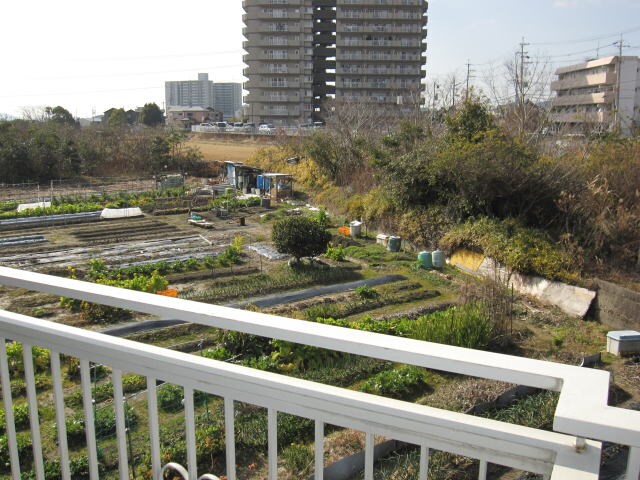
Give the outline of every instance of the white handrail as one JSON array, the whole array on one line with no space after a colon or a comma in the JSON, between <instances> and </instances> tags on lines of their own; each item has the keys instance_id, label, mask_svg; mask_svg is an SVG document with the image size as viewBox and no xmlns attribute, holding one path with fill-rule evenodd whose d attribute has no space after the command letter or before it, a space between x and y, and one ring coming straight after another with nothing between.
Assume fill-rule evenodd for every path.
<instances>
[{"instance_id":1,"label":"white handrail","mask_svg":"<svg viewBox=\"0 0 640 480\"><path fill-rule=\"evenodd\" d=\"M0 267L0 283L89 301L201 324L361 355L467 375L511 382L560 392L553 428L570 435L533 429L360 393L207 359L15 314L0 311L0 336L31 345L36 345L80 358L90 464L94 473L95 438L91 441L93 423L88 380L88 361L99 362L118 370L142 374L150 380L160 379L183 386L187 392L196 390L224 397L227 417L231 417L234 400L268 408L272 426L275 413L279 411L314 419L318 422L358 429L369 435L382 435L422 446L421 463L427 464L428 449L438 449L536 473L553 474L553 479L578 478L596 478L599 465L600 443L581 439L606 440L631 446L630 475L636 474L640 441L640 413L607 406L609 376L606 372L359 331L307 322L126 290L112 287ZM158 470L158 448L152 440L151 449L155 475ZM157 428L150 413L151 437L157 443ZM227 447L228 464L235 454L233 448ZM274 447L270 446L270 459L274 458ZM270 466L270 479L277 472ZM188 459L193 463L192 445ZM276 437L270 427L269 439ZM234 433L231 424L226 434ZM187 429L193 439L192 426Z\"/></svg>"},{"instance_id":2,"label":"white handrail","mask_svg":"<svg viewBox=\"0 0 640 480\"><path fill-rule=\"evenodd\" d=\"M0 283L79 299L219 328L227 329L339 351L471 376L496 380L561 392L554 420L554 430L575 436L615 442L640 448L638 429L640 413L608 406L609 372L589 369L525 358L419 341L315 323L311 329L308 322L156 295L14 269L0 267Z\"/></svg>"}]
</instances>

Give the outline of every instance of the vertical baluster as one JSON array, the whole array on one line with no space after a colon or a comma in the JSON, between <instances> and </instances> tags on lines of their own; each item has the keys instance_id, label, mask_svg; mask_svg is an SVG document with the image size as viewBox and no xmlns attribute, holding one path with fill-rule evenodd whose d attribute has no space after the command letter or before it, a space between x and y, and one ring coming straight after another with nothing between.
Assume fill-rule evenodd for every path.
<instances>
[{"instance_id":1,"label":"vertical baluster","mask_svg":"<svg viewBox=\"0 0 640 480\"><path fill-rule=\"evenodd\" d=\"M315 422L315 469L314 480L323 480L324 474L324 422L317 420Z\"/></svg>"},{"instance_id":2,"label":"vertical baluster","mask_svg":"<svg viewBox=\"0 0 640 480\"><path fill-rule=\"evenodd\" d=\"M420 449L420 465L419 480L428 480L429 466L429 462L430 450L426 445L422 445Z\"/></svg>"},{"instance_id":3,"label":"vertical baluster","mask_svg":"<svg viewBox=\"0 0 640 480\"><path fill-rule=\"evenodd\" d=\"M234 404L234 400L230 398L224 398L225 424L226 448L227 480L236 480L236 465L235 442L235 425Z\"/></svg>"},{"instance_id":4,"label":"vertical baluster","mask_svg":"<svg viewBox=\"0 0 640 480\"><path fill-rule=\"evenodd\" d=\"M6 339L0 337L0 379L2 386L3 401L5 412L5 416L6 430L10 456L11 470L13 480L20 480L20 468L16 434L13 411L13 405L9 372L6 348Z\"/></svg>"},{"instance_id":5,"label":"vertical baluster","mask_svg":"<svg viewBox=\"0 0 640 480\"><path fill-rule=\"evenodd\" d=\"M149 425L150 445L152 476L153 479L159 479L161 474L161 467L160 440L158 416L156 378L147 377L147 393L148 407Z\"/></svg>"},{"instance_id":6,"label":"vertical baluster","mask_svg":"<svg viewBox=\"0 0 640 480\"><path fill-rule=\"evenodd\" d=\"M630 447L629 450L628 462L627 463L626 478L630 480L640 480L640 447Z\"/></svg>"},{"instance_id":7,"label":"vertical baluster","mask_svg":"<svg viewBox=\"0 0 640 480\"><path fill-rule=\"evenodd\" d=\"M122 371L117 369L113 369L112 374L112 380L113 386L116 426L116 433L118 453L119 472L120 480L129 480L127 444L125 414L125 409L122 382Z\"/></svg>"},{"instance_id":8,"label":"vertical baluster","mask_svg":"<svg viewBox=\"0 0 640 480\"><path fill-rule=\"evenodd\" d=\"M373 480L374 476L374 460L375 438L372 433L366 433L365 438L365 474L364 476L365 480Z\"/></svg>"},{"instance_id":9,"label":"vertical baluster","mask_svg":"<svg viewBox=\"0 0 640 480\"><path fill-rule=\"evenodd\" d=\"M60 356L58 352L50 351L52 381L54 394L56 415L56 423L59 449L61 470L63 480L70 480L70 474L69 459L64 401L60 361Z\"/></svg>"},{"instance_id":10,"label":"vertical baluster","mask_svg":"<svg viewBox=\"0 0 640 480\"><path fill-rule=\"evenodd\" d=\"M194 398L193 389L185 386L184 391L184 402L185 420L186 432L187 454L187 459L189 474L189 479L193 480L197 479L197 453L196 448L195 425Z\"/></svg>"},{"instance_id":11,"label":"vertical baluster","mask_svg":"<svg viewBox=\"0 0 640 480\"><path fill-rule=\"evenodd\" d=\"M277 410L270 408L268 411L268 448L269 480L277 480L277 473L278 469L277 460L278 462L277 453Z\"/></svg>"},{"instance_id":12,"label":"vertical baluster","mask_svg":"<svg viewBox=\"0 0 640 480\"><path fill-rule=\"evenodd\" d=\"M80 359L81 383L83 402L84 419L89 466L90 480L99 480L98 465L97 448L95 432L94 411L94 402L91 389L91 377L89 361Z\"/></svg>"},{"instance_id":13,"label":"vertical baluster","mask_svg":"<svg viewBox=\"0 0 640 480\"><path fill-rule=\"evenodd\" d=\"M479 469L478 480L486 480L487 476L487 469L488 465L486 460L480 459L479 465Z\"/></svg>"},{"instance_id":14,"label":"vertical baluster","mask_svg":"<svg viewBox=\"0 0 640 480\"><path fill-rule=\"evenodd\" d=\"M35 381L32 351L32 345L23 343L23 357L25 378L30 421L30 425L36 477L39 480L45 480L44 473L44 464L42 450L39 420L37 395L35 385Z\"/></svg>"}]
</instances>

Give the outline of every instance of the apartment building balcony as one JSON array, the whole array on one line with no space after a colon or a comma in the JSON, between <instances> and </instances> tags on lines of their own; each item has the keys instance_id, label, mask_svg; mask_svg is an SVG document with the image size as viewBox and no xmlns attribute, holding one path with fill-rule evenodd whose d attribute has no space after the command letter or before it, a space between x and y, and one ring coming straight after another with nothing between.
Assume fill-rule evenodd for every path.
<instances>
[{"instance_id":1,"label":"apartment building balcony","mask_svg":"<svg viewBox=\"0 0 640 480\"><path fill-rule=\"evenodd\" d=\"M346 25L342 23L337 25L336 29L338 33L349 34L349 33L394 34L410 34L415 36L415 34L423 34L424 30L422 24L413 24L403 23L401 24L387 23L379 25L370 24L356 25Z\"/></svg>"},{"instance_id":2,"label":"apartment building balcony","mask_svg":"<svg viewBox=\"0 0 640 480\"><path fill-rule=\"evenodd\" d=\"M416 66L422 66L423 61L422 57L416 54L411 54L403 55L400 53L394 53L382 50L374 51L368 51L366 54L361 51L351 51L346 47L342 47L341 55L337 61L337 68L340 68L340 65L346 62L378 62L382 61L389 62L397 62L405 64L416 64Z\"/></svg>"},{"instance_id":3,"label":"apartment building balcony","mask_svg":"<svg viewBox=\"0 0 640 480\"><path fill-rule=\"evenodd\" d=\"M375 435L414 444L420 451L419 479L428 478L430 452L438 450L474 458L478 463L478 479L486 480L489 463L542 475L551 480L598 480L602 440L630 447L627 465L627 480L640 477L640 412L608 407L609 372L436 344L319 324L262 314L0 267L0 284L122 308L157 316L374 358L559 392L552 431L544 431L335 387L209 359L0 310L0 366L11 477L19 480L23 470L12 410L11 378L25 381L30 421L33 465L37 479L45 479L45 462L40 428L42 395L37 396L32 347L46 348L50 356L51 406L47 406L48 420L56 423L57 453L47 452L61 463L62 479L69 480L69 455L61 364L61 355L78 359L89 473L92 480L100 478L91 374L91 363L99 363L111 371L119 479L130 479L129 446L123 390L123 371L146 377L146 388L135 407L143 410L149 433L143 450L153 479L161 480L167 470L187 480L237 479L235 412L241 402L263 409L268 419L268 472L264 475L270 480L278 479L278 413L287 413L310 419L314 424L315 480L323 479L325 427L331 425L365 432L364 479L373 480ZM226 471L200 472L197 461L196 412L194 398L204 393L216 396L223 402L224 436L211 440L221 441L226 455ZM184 433L186 465L177 464L168 451L162 449L157 395L159 381L183 387ZM8 361L6 342L10 340L22 344L24 370L15 369Z\"/></svg>"},{"instance_id":4,"label":"apartment building balcony","mask_svg":"<svg viewBox=\"0 0 640 480\"><path fill-rule=\"evenodd\" d=\"M287 22L283 25L278 27L274 26L276 22L253 21L249 20L250 25L243 27L242 31L245 38L249 38L248 35L255 34L287 35L292 34L298 34L304 31L299 22Z\"/></svg>"},{"instance_id":5,"label":"apartment building balcony","mask_svg":"<svg viewBox=\"0 0 640 480\"><path fill-rule=\"evenodd\" d=\"M257 92L253 94L248 94L245 98L246 103L289 103L300 104L301 98L298 92L288 92L283 95L277 95L266 93L261 92Z\"/></svg>"},{"instance_id":6,"label":"apartment building balcony","mask_svg":"<svg viewBox=\"0 0 640 480\"><path fill-rule=\"evenodd\" d=\"M579 88L583 88L591 86L604 85L615 85L617 81L617 74L614 72L601 72L603 73L580 75L551 82L551 91L558 91Z\"/></svg>"},{"instance_id":7,"label":"apartment building balcony","mask_svg":"<svg viewBox=\"0 0 640 480\"><path fill-rule=\"evenodd\" d=\"M243 62L249 66L261 63L284 62L282 63L299 62L303 60L311 60L311 55L306 55L299 50L298 49L297 54L295 49L285 50L285 53L278 53L274 51L279 49L274 49L265 53L261 47L257 52L243 55Z\"/></svg>"},{"instance_id":8,"label":"apartment building balcony","mask_svg":"<svg viewBox=\"0 0 640 480\"><path fill-rule=\"evenodd\" d=\"M421 39L387 40L385 39L368 39L364 38L350 39L346 39L338 35L336 43L337 47L370 48L376 47L414 49L422 47Z\"/></svg>"},{"instance_id":9,"label":"apartment building balcony","mask_svg":"<svg viewBox=\"0 0 640 480\"><path fill-rule=\"evenodd\" d=\"M242 7L246 9L248 7L258 6L263 7L269 7L274 8L290 6L302 6L305 2L305 0L290 0L282 1L260 0L242 0Z\"/></svg>"},{"instance_id":10,"label":"apartment building balcony","mask_svg":"<svg viewBox=\"0 0 640 480\"><path fill-rule=\"evenodd\" d=\"M243 75L247 77L249 73L251 76L264 75L283 76L292 75L312 75L312 67L307 68L303 67L300 62L282 63L274 63L272 66L265 62L259 62L253 66L250 70L247 68L243 69Z\"/></svg>"},{"instance_id":11,"label":"apartment building balcony","mask_svg":"<svg viewBox=\"0 0 640 480\"><path fill-rule=\"evenodd\" d=\"M380 65L375 65L371 66L365 66L346 69L344 67L337 70L340 76L381 75L407 76L414 77L418 76L423 77L426 72L417 65L413 68L391 67L388 68Z\"/></svg>"},{"instance_id":12,"label":"apartment building balcony","mask_svg":"<svg viewBox=\"0 0 640 480\"><path fill-rule=\"evenodd\" d=\"M575 123L598 124L611 124L614 119L613 112L553 112L549 114L549 120L553 123Z\"/></svg>"},{"instance_id":13,"label":"apartment building balcony","mask_svg":"<svg viewBox=\"0 0 640 480\"><path fill-rule=\"evenodd\" d=\"M247 84L247 88L262 89L293 89L297 90L310 87L311 82L302 82L298 79L283 77L284 81L273 81L273 79L267 78L262 78L251 76Z\"/></svg>"},{"instance_id":14,"label":"apartment building balcony","mask_svg":"<svg viewBox=\"0 0 640 480\"><path fill-rule=\"evenodd\" d=\"M337 9L336 18L341 21L356 20L379 20L402 21L415 21L426 25L427 17L421 12L397 10L399 11L387 10L373 10Z\"/></svg>"},{"instance_id":15,"label":"apartment building balcony","mask_svg":"<svg viewBox=\"0 0 640 480\"><path fill-rule=\"evenodd\" d=\"M428 2L425 0L386 0L382 1L362 0L349 0L348 4L344 2L343 3L342 7L347 6L356 6L379 7L384 6L405 7L414 8L420 6L425 11L427 10Z\"/></svg>"},{"instance_id":16,"label":"apartment building balcony","mask_svg":"<svg viewBox=\"0 0 640 480\"><path fill-rule=\"evenodd\" d=\"M612 105L615 100L615 93L611 91L609 92L601 92L589 94L571 95L571 94L559 96L552 99L552 104L554 106L590 105L601 104L605 104Z\"/></svg>"}]
</instances>

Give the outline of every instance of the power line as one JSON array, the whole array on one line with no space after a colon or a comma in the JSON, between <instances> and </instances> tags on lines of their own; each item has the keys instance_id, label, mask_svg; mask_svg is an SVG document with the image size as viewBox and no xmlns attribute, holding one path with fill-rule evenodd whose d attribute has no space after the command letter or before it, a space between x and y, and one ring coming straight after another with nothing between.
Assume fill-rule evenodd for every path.
<instances>
[{"instance_id":1,"label":"power line","mask_svg":"<svg viewBox=\"0 0 640 480\"><path fill-rule=\"evenodd\" d=\"M548 42L532 42L531 45L545 45L549 46L554 45L563 45L584 43L612 38L629 33L640 31L640 26L636 26L621 32L618 32L607 35L604 35L586 38L573 40L558 41Z\"/></svg>"}]
</instances>

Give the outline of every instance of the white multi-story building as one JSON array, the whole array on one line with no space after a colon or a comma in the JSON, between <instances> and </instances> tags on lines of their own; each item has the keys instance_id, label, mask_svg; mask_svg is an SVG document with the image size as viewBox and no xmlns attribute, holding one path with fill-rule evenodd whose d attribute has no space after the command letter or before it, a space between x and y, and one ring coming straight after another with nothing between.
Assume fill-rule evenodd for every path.
<instances>
[{"instance_id":1,"label":"white multi-story building","mask_svg":"<svg viewBox=\"0 0 640 480\"><path fill-rule=\"evenodd\" d=\"M165 93L166 109L175 106L214 108L214 86L213 82L209 80L207 73L198 73L198 80L178 81L169 81L165 82Z\"/></svg>"},{"instance_id":2,"label":"white multi-story building","mask_svg":"<svg viewBox=\"0 0 640 480\"><path fill-rule=\"evenodd\" d=\"M557 80L551 83L551 88L555 95L552 104L550 118L555 130L560 131L585 133L618 129L624 134L628 134L640 123L640 58L627 56L611 56L556 69Z\"/></svg>"},{"instance_id":3,"label":"white multi-story building","mask_svg":"<svg viewBox=\"0 0 640 480\"><path fill-rule=\"evenodd\" d=\"M242 108L242 83L235 83L215 82L213 85L215 109L222 112L225 119L230 119L236 116L237 112Z\"/></svg>"}]
</instances>

